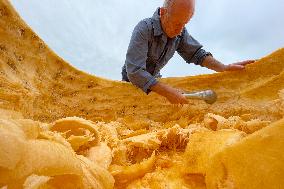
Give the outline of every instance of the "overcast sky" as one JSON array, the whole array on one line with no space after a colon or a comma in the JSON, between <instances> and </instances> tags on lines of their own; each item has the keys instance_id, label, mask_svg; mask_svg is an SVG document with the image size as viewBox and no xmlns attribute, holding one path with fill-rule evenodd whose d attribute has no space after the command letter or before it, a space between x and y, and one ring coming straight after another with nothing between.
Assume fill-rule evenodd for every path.
<instances>
[{"instance_id":1,"label":"overcast sky","mask_svg":"<svg viewBox=\"0 0 284 189\"><path fill-rule=\"evenodd\" d=\"M10 0L22 17L27 23L58 55L77 68L89 73L106 78L120 80L121 78L121 68L124 63L126 52L133 28L140 20L151 16L158 6L163 4L163 0L44 0ZM206 50L211 52L215 57L225 64L248 59L257 59L267 55L279 48L284 47L284 0L278 0L263 1L257 0L196 0L197 5L195 14L190 23L186 26L190 34L202 44ZM210 73L213 73L205 68L186 63L176 54L162 71L163 77L182 76Z\"/></svg>"}]
</instances>

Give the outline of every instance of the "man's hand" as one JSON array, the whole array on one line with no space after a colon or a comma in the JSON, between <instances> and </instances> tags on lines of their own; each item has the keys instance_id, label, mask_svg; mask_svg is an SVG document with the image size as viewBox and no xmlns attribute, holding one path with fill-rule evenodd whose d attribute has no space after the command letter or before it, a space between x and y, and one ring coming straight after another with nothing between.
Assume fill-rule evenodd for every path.
<instances>
[{"instance_id":1,"label":"man's hand","mask_svg":"<svg viewBox=\"0 0 284 189\"><path fill-rule=\"evenodd\" d=\"M239 62L227 65L225 65L223 71L236 71L243 70L245 67L245 65L250 64L255 62L255 60L248 60L240 62Z\"/></svg>"},{"instance_id":2,"label":"man's hand","mask_svg":"<svg viewBox=\"0 0 284 189\"><path fill-rule=\"evenodd\" d=\"M164 84L160 82L158 82L158 83L152 86L151 89L153 91L165 97L173 104L187 104L189 103L186 97L182 95L183 91L179 89L176 89L168 85Z\"/></svg>"},{"instance_id":3,"label":"man's hand","mask_svg":"<svg viewBox=\"0 0 284 189\"><path fill-rule=\"evenodd\" d=\"M181 91L177 89L173 89L172 92L168 93L166 96L167 99L173 104L188 104L188 101L185 96L183 96Z\"/></svg>"},{"instance_id":4,"label":"man's hand","mask_svg":"<svg viewBox=\"0 0 284 189\"><path fill-rule=\"evenodd\" d=\"M250 64L255 62L255 60L249 60L235 63L227 65L225 65L220 62L211 56L207 56L202 63L202 65L210 69L218 72L229 71L236 71L243 70L245 67L245 65Z\"/></svg>"}]
</instances>

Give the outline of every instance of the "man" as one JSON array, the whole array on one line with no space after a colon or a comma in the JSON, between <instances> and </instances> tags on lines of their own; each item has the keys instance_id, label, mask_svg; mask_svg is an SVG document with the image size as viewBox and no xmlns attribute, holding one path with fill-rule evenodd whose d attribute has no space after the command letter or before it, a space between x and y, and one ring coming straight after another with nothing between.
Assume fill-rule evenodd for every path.
<instances>
[{"instance_id":1,"label":"man","mask_svg":"<svg viewBox=\"0 0 284 189\"><path fill-rule=\"evenodd\" d=\"M192 63L209 68L218 72L229 71L235 71L244 69L244 65L254 62L250 60L227 65L221 63L212 57L211 53L207 52L203 49L201 44L188 34L187 30L184 26L187 24L194 14L195 0L165 0L163 7L157 9L152 18L148 18L143 20L138 23L133 32L126 56L126 60L122 70L122 80L130 82L141 89L148 94L151 90L167 98L172 104L185 104L189 102L182 94L181 90L172 87L157 80L160 76L161 78L160 71L167 63L174 54L176 50L182 58L188 63Z\"/></svg>"}]
</instances>

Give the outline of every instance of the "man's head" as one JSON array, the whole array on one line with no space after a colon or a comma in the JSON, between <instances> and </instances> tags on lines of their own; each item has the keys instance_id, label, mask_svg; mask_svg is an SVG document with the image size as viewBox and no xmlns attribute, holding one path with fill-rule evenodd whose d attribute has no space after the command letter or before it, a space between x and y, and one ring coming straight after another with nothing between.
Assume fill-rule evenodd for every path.
<instances>
[{"instance_id":1,"label":"man's head","mask_svg":"<svg viewBox=\"0 0 284 189\"><path fill-rule=\"evenodd\" d=\"M195 4L195 0L165 0L163 7L160 8L160 12L161 24L164 31L167 35L168 37L172 38L180 34L182 31L184 27L189 21L193 15L194 14Z\"/></svg>"}]
</instances>

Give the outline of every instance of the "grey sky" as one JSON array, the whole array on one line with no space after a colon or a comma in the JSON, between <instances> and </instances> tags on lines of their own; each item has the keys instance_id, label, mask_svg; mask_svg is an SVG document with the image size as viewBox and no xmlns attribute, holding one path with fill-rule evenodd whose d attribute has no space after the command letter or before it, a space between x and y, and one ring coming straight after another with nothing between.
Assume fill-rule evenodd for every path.
<instances>
[{"instance_id":1,"label":"grey sky","mask_svg":"<svg viewBox=\"0 0 284 189\"><path fill-rule=\"evenodd\" d=\"M77 68L89 73L99 76L112 79L120 80L121 76L121 68L124 62L126 52L131 35L132 30L139 20L151 16L158 6L162 5L163 0L80 0L24 0L11 0L12 3L22 17L33 29L58 55ZM187 26L189 33L201 43L207 51L210 51L218 59L226 64L241 60L260 58L284 46L284 26L283 22L284 14L284 0L278 0L263 1L255 0L239 0L235 1L223 0L197 0L197 5L195 15L191 21ZM193 75L213 72L198 66L186 64L177 54L161 72L164 77Z\"/></svg>"}]
</instances>

